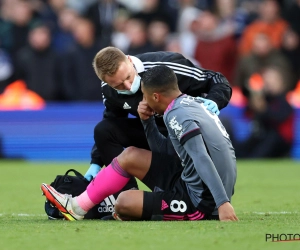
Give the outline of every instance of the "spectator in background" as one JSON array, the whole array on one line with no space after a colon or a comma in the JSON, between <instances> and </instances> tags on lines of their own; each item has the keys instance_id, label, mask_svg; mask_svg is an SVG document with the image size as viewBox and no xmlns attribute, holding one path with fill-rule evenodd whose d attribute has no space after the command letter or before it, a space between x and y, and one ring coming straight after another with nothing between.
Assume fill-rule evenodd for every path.
<instances>
[{"instance_id":1,"label":"spectator in background","mask_svg":"<svg viewBox=\"0 0 300 250\"><path fill-rule=\"evenodd\" d=\"M43 24L38 24L30 30L28 37L29 45L24 47L17 53L16 60L16 70L18 78L24 80L27 86L27 88L33 91L39 95L45 100L57 100L59 93L59 72L58 59L55 53L50 46L51 42L51 34L49 28Z\"/></svg>"},{"instance_id":2,"label":"spectator in background","mask_svg":"<svg viewBox=\"0 0 300 250\"><path fill-rule=\"evenodd\" d=\"M143 8L143 4L144 0L129 0L131 1L125 0L117 0L118 2L119 3L125 6L128 11L132 13L136 13L142 10Z\"/></svg>"},{"instance_id":3,"label":"spectator in background","mask_svg":"<svg viewBox=\"0 0 300 250\"><path fill-rule=\"evenodd\" d=\"M129 46L130 42L126 34L126 28L127 22L129 19L129 12L125 10L120 10L116 16L114 20L114 30L112 34L112 45L122 50L123 51L127 51L127 50Z\"/></svg>"},{"instance_id":4,"label":"spectator in background","mask_svg":"<svg viewBox=\"0 0 300 250\"><path fill-rule=\"evenodd\" d=\"M9 16L7 16L8 19L0 23L0 34L1 46L8 52L9 52L14 62L17 52L27 44L27 37L31 26L35 24L37 20L34 16L33 10L30 4L27 0L15 0L14 4L11 5L10 8Z\"/></svg>"},{"instance_id":5,"label":"spectator in background","mask_svg":"<svg viewBox=\"0 0 300 250\"><path fill-rule=\"evenodd\" d=\"M240 87L245 95L248 96L248 82L251 76L256 73L260 74L265 67L271 66L275 66L282 69L284 73L284 83L287 89L289 89L291 85L291 81L292 75L291 68L290 64L286 58L281 52L274 48L271 41L271 37L268 30L265 32L256 33L253 38L252 48L251 49L250 54L241 58L237 65L236 72L235 85Z\"/></svg>"},{"instance_id":6,"label":"spectator in background","mask_svg":"<svg viewBox=\"0 0 300 250\"><path fill-rule=\"evenodd\" d=\"M246 55L250 53L254 39L257 33L259 33L266 30L269 35L270 33L270 40L274 48L280 48L282 39L284 33L288 27L288 23L280 17L280 6L276 0L263 0L260 6L259 11L259 15L258 19L249 25L244 31L241 38L240 43L239 49L241 55Z\"/></svg>"},{"instance_id":7,"label":"spectator in background","mask_svg":"<svg viewBox=\"0 0 300 250\"><path fill-rule=\"evenodd\" d=\"M78 13L72 9L68 8L63 8L58 14L58 27L56 31L55 31L53 35L52 44L54 49L58 54L63 55L69 50L73 47L75 46L75 39L72 33L72 26L74 22L78 17Z\"/></svg>"},{"instance_id":8,"label":"spectator in background","mask_svg":"<svg viewBox=\"0 0 300 250\"><path fill-rule=\"evenodd\" d=\"M196 0L179 0L179 6L177 28L177 32L181 33L184 32L188 31L190 28L191 23L198 17L201 12L201 10L195 6Z\"/></svg>"},{"instance_id":9,"label":"spectator in background","mask_svg":"<svg viewBox=\"0 0 300 250\"><path fill-rule=\"evenodd\" d=\"M194 58L195 50L197 39L196 33L195 30L195 25L192 25L197 19L201 14L201 12L199 8L195 7L196 0L179 0L179 10L177 28L179 42L182 54L190 58Z\"/></svg>"},{"instance_id":10,"label":"spectator in background","mask_svg":"<svg viewBox=\"0 0 300 250\"><path fill-rule=\"evenodd\" d=\"M123 11L126 10L124 6L120 4L115 0L98 0L88 8L84 14L84 17L90 19L90 20L95 26L96 38L102 41L103 46L106 46L111 45L112 41L112 36L114 29L114 21L115 17L119 15L119 11Z\"/></svg>"},{"instance_id":11,"label":"spectator in background","mask_svg":"<svg viewBox=\"0 0 300 250\"><path fill-rule=\"evenodd\" d=\"M183 54L183 50L182 45L180 42L180 38L176 35L170 35L167 41L166 48L165 46L165 51L169 51L174 52L181 54L182 54L195 65L195 66L200 67L202 67L201 66L197 60L193 57L187 56L184 55L186 54Z\"/></svg>"},{"instance_id":12,"label":"spectator in background","mask_svg":"<svg viewBox=\"0 0 300 250\"><path fill-rule=\"evenodd\" d=\"M296 32L291 29L288 29L284 34L281 49L282 52L286 57L289 61L291 65L293 70L293 75L297 78L293 80L300 79L300 45L299 36ZM296 82L294 80L293 84L292 88L294 88Z\"/></svg>"},{"instance_id":13,"label":"spectator in background","mask_svg":"<svg viewBox=\"0 0 300 250\"><path fill-rule=\"evenodd\" d=\"M94 4L97 0L67 0L67 2L68 6L74 10L81 15L83 15L87 10L90 6L90 5Z\"/></svg>"},{"instance_id":14,"label":"spectator in background","mask_svg":"<svg viewBox=\"0 0 300 250\"><path fill-rule=\"evenodd\" d=\"M0 9L0 17L1 21L6 21L10 20L12 15L13 15L12 11L14 10L14 6L17 2L17 0L1 0L0 3L1 8Z\"/></svg>"},{"instance_id":15,"label":"spectator in background","mask_svg":"<svg viewBox=\"0 0 300 250\"><path fill-rule=\"evenodd\" d=\"M153 46L155 51L162 51L166 49L166 45L169 34L169 27L165 21L160 19L155 19L151 21L148 27L148 34L149 40L152 45Z\"/></svg>"},{"instance_id":16,"label":"spectator in background","mask_svg":"<svg viewBox=\"0 0 300 250\"><path fill-rule=\"evenodd\" d=\"M40 17L45 24L50 28L53 37L58 30L59 30L58 17L60 12L65 8L66 8L67 2L67 0L48 0L48 2L47 0L41 9L40 9L39 13Z\"/></svg>"},{"instance_id":17,"label":"spectator in background","mask_svg":"<svg viewBox=\"0 0 300 250\"><path fill-rule=\"evenodd\" d=\"M14 73L14 68L9 54L4 50L0 48L0 95L9 84L13 81ZM0 44L1 46L1 41Z\"/></svg>"},{"instance_id":18,"label":"spectator in background","mask_svg":"<svg viewBox=\"0 0 300 250\"><path fill-rule=\"evenodd\" d=\"M206 10L208 11L203 11L199 18L198 17L197 30L198 38L195 53L195 59L200 63L202 67L218 72L222 73L230 82L233 80L233 76L235 67L237 54L236 47L236 42L233 36L233 33L228 32L228 34L224 33L223 26L220 25L220 21L218 17L210 11Z\"/></svg>"},{"instance_id":19,"label":"spectator in background","mask_svg":"<svg viewBox=\"0 0 300 250\"><path fill-rule=\"evenodd\" d=\"M247 14L249 23L251 23L257 19L259 14L258 13L259 7L261 3L262 0L236 0L237 2L237 6L244 10Z\"/></svg>"},{"instance_id":20,"label":"spectator in background","mask_svg":"<svg viewBox=\"0 0 300 250\"><path fill-rule=\"evenodd\" d=\"M294 0L291 5L284 10L283 15L284 19L287 20L292 29L300 36L300 0Z\"/></svg>"},{"instance_id":21,"label":"spectator in background","mask_svg":"<svg viewBox=\"0 0 300 250\"><path fill-rule=\"evenodd\" d=\"M177 19L177 11L168 4L168 1L152 0L146 0L144 1L143 2L143 8L140 12L132 14L131 18L142 20L143 20L147 27L153 20L160 18L158 19L163 19L168 25L171 32L175 32L176 31Z\"/></svg>"},{"instance_id":22,"label":"spectator in background","mask_svg":"<svg viewBox=\"0 0 300 250\"><path fill-rule=\"evenodd\" d=\"M72 28L72 32L78 44L68 52L64 58L62 67L63 69L63 92L66 100L74 100L97 101L101 100L101 84L92 67L92 62L95 55L102 47L102 42L96 39L94 26L92 22L84 18L78 18L73 23Z\"/></svg>"},{"instance_id":23,"label":"spectator in background","mask_svg":"<svg viewBox=\"0 0 300 250\"><path fill-rule=\"evenodd\" d=\"M135 55L148 52L154 52L155 50L154 46L150 43L149 38L148 40L147 28L146 24L141 20L132 18L127 21L127 22L125 30L126 30L126 34L129 40L129 45L127 49L126 53L130 55Z\"/></svg>"},{"instance_id":24,"label":"spectator in background","mask_svg":"<svg viewBox=\"0 0 300 250\"><path fill-rule=\"evenodd\" d=\"M247 12L243 9L239 7L237 7L237 0L214 0L215 4L214 3L214 8L216 12L220 19L221 23L226 23L231 26L232 26L234 31L234 35L236 38L240 38L240 37L243 32L245 28L249 23L249 17Z\"/></svg>"},{"instance_id":25,"label":"spectator in background","mask_svg":"<svg viewBox=\"0 0 300 250\"><path fill-rule=\"evenodd\" d=\"M252 129L249 138L242 142L233 144L236 150L236 156L240 158L265 158L287 156L291 147L293 140L293 127L294 113L293 109L286 100L286 92L287 90L283 73L283 69L278 67L266 67L262 74L262 89L253 89L250 91L249 102L249 114L252 119Z\"/></svg>"}]
</instances>

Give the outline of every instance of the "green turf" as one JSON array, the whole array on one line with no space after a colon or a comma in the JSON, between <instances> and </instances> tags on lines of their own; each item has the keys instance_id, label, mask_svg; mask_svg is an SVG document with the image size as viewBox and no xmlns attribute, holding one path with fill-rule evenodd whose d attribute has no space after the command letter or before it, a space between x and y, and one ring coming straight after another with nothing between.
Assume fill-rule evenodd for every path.
<instances>
[{"instance_id":1,"label":"green turf","mask_svg":"<svg viewBox=\"0 0 300 250\"><path fill-rule=\"evenodd\" d=\"M161 249L165 250L174 249L220 249L224 250L245 249L300 249L300 241L288 242L265 242L265 234L300 234L300 193L299 189L300 163L289 160L268 161L238 161L238 177L235 194L232 202L240 221L236 223L223 223L215 221L191 222L129 222L107 221L80 221L76 222L60 221L49 221L44 213L43 206L44 198L41 194L39 187L42 182L50 183L57 174L62 174L70 168L74 168L83 173L88 168L87 164L55 163L33 163L13 161L0 161L0 250L21 249L39 249L43 250L52 249L113 249Z\"/></svg>"}]
</instances>

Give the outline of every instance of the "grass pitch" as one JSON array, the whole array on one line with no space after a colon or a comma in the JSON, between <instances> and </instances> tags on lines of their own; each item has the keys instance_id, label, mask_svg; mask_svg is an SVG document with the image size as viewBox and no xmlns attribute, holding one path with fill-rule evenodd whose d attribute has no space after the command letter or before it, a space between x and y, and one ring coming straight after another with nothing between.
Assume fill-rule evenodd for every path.
<instances>
[{"instance_id":1,"label":"grass pitch","mask_svg":"<svg viewBox=\"0 0 300 250\"><path fill-rule=\"evenodd\" d=\"M238 161L238 177L234 196L232 202L240 221L235 223L223 223L216 221L190 222L130 222L108 221L79 221L75 222L63 221L49 221L44 212L43 205L44 199L39 188L42 182L51 183L57 174L62 174L71 167L83 173L87 170L88 165L75 163L32 163L20 161L0 161L0 250L23 249L39 249L43 250L54 249L103 249L108 250L122 249L165 250L220 249L224 250L247 249L294 249L300 249L300 241L276 242L266 241L266 234L281 235L294 234L300 234L300 186L299 182L300 172L300 162L289 160L267 160L263 161Z\"/></svg>"}]
</instances>

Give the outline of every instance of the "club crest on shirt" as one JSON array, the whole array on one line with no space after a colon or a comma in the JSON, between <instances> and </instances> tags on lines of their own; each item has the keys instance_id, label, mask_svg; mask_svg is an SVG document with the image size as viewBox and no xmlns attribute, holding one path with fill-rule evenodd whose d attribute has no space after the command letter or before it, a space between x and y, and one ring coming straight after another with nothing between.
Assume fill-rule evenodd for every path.
<instances>
[{"instance_id":1,"label":"club crest on shirt","mask_svg":"<svg viewBox=\"0 0 300 250\"><path fill-rule=\"evenodd\" d=\"M174 116L169 122L169 124L170 128L174 130L174 132L178 139L180 139L181 136L183 132L182 124L181 126L176 119L176 116Z\"/></svg>"}]
</instances>

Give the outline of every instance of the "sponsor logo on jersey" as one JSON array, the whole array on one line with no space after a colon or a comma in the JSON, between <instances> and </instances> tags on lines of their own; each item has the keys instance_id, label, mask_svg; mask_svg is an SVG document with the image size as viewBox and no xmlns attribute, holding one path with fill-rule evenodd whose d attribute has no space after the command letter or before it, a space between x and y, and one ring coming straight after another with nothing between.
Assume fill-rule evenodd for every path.
<instances>
[{"instance_id":1,"label":"sponsor logo on jersey","mask_svg":"<svg viewBox=\"0 0 300 250\"><path fill-rule=\"evenodd\" d=\"M131 109L131 107L126 101L123 106L123 109Z\"/></svg>"}]
</instances>

